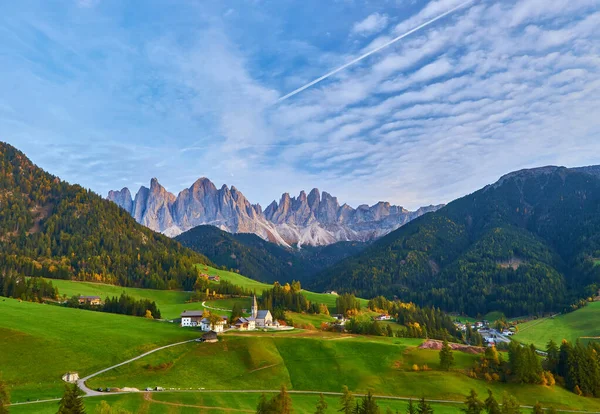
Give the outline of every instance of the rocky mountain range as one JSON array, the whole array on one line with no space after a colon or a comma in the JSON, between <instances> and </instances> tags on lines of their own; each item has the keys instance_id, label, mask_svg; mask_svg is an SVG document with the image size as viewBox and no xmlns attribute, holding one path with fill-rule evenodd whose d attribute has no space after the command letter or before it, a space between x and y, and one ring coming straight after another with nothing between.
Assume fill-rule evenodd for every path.
<instances>
[{"instance_id":1,"label":"rocky mountain range","mask_svg":"<svg viewBox=\"0 0 600 414\"><path fill-rule=\"evenodd\" d=\"M200 178L189 188L182 191L176 196L168 191L153 177L149 188L142 186L133 199L129 188L109 192L108 198L132 215L138 222L156 231L174 237L198 225L212 225L231 233L253 233L264 239L284 246L327 245L340 241L369 241L383 236L425 213L437 210L443 206L429 206L410 211L386 202L380 202L372 206L362 205L354 209L346 204L340 205L336 197L314 188L308 195L303 191L296 197L292 197L287 193L283 194L279 202L273 201L264 211L260 205L250 203L242 193L234 187L223 186L218 189L208 178Z\"/></svg>"}]
</instances>

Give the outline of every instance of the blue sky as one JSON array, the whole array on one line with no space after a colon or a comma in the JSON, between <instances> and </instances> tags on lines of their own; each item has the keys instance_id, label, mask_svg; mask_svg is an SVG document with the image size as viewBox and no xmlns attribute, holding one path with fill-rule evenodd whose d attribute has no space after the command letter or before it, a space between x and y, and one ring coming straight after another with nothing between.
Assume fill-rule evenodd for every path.
<instances>
[{"instance_id":1,"label":"blue sky","mask_svg":"<svg viewBox=\"0 0 600 414\"><path fill-rule=\"evenodd\" d=\"M131 1L115 0L23 1L3 3L0 20L0 139L20 148L40 166L66 180L82 184L102 194L127 186L134 192L155 177L174 194L206 175L218 185L235 185L252 201L265 205L283 193L318 187L353 205L384 200L410 208L449 201L492 182L505 173L517 169L552 164L571 166L600 164L600 3L596 0L475 0L460 10L293 97L276 105L277 98L463 2L459 0L273 0Z\"/></svg>"}]
</instances>

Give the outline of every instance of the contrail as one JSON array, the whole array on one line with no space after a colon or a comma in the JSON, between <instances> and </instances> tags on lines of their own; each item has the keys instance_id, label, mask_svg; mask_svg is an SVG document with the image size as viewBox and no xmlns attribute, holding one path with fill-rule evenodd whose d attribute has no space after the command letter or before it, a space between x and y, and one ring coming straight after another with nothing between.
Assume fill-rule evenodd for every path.
<instances>
[{"instance_id":1,"label":"contrail","mask_svg":"<svg viewBox=\"0 0 600 414\"><path fill-rule=\"evenodd\" d=\"M423 28L452 13L470 3L476 0L467 0L459 5L428 21L393 39L380 46L369 51L362 55L339 67L301 87L293 91L278 99L275 103L276 104L285 100L324 80L337 73L354 64L379 51L418 31Z\"/></svg>"}]
</instances>

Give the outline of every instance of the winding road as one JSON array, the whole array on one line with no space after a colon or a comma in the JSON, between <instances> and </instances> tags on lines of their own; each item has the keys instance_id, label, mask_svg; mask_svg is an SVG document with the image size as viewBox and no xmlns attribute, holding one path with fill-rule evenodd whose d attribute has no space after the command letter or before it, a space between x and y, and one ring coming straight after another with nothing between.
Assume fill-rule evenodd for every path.
<instances>
[{"instance_id":1,"label":"winding road","mask_svg":"<svg viewBox=\"0 0 600 414\"><path fill-rule=\"evenodd\" d=\"M150 393L159 391L126 391L106 393L92 390L84 383L88 380L101 374L134 361L138 360L146 356L164 349L197 341L193 339L187 341L179 342L163 346L147 352L123 362L104 369L80 379L77 381L77 385L84 393L86 397L90 397L123 394L140 393L145 393L144 399L158 403L164 403L150 399ZM267 393L279 393L279 390L195 390L167 390L167 392L188 393L192 392L197 393L208 393L212 394L221 393L229 394L242 393L254 393L258 394ZM339 396L344 395L339 392L288 390L288 393L302 395L315 395ZM373 395L379 399L402 401L417 400L413 397L389 396L382 395ZM426 401L432 403L452 404L463 405L464 401L450 400L426 399ZM9 405L20 405L44 403L45 402L59 401L61 399L49 399L43 400L13 403ZM600 414L600 412L569 410L560 409L561 412L571 413L592 414ZM360 398L366 395L358 393L353 395ZM534 407L522 405L521 408L527 409L531 409Z\"/></svg>"},{"instance_id":2,"label":"winding road","mask_svg":"<svg viewBox=\"0 0 600 414\"><path fill-rule=\"evenodd\" d=\"M164 349L188 343L196 341L196 338L191 340L185 341L172 344L160 347L142 354L138 356L123 362L107 368L87 376L78 380L77 383L78 387L84 392L86 396L93 396L106 395L106 393L96 391L89 388L85 383L89 379L116 368L130 363L151 354ZM126 393L125 391L120 393Z\"/></svg>"}]
</instances>

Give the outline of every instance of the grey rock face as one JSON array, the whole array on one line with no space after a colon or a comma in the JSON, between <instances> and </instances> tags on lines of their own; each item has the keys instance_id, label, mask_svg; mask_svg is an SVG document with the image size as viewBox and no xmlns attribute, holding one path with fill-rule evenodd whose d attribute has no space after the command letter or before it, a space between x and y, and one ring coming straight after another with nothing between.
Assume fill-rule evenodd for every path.
<instances>
[{"instance_id":1,"label":"grey rock face","mask_svg":"<svg viewBox=\"0 0 600 414\"><path fill-rule=\"evenodd\" d=\"M252 205L241 192L234 187L229 188L224 184L219 190L208 178L200 178L189 188L181 191L177 197L165 190L156 179L152 179L150 188L141 186L133 201L127 188L109 193L108 198L126 210L139 222L156 231L162 232L172 237L199 225L210 224L232 233L254 233L269 241L288 246L295 245L325 245L340 241L367 241L383 236L421 215L442 208L438 206L424 207L412 212L385 202L379 202L373 206L361 205L356 210L346 204L340 206L336 197L315 188L308 195L303 191L295 198L286 193L282 195L279 202L274 201L263 211L260 205Z\"/></svg>"}]
</instances>

